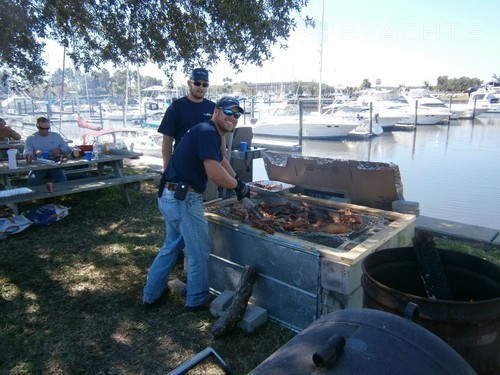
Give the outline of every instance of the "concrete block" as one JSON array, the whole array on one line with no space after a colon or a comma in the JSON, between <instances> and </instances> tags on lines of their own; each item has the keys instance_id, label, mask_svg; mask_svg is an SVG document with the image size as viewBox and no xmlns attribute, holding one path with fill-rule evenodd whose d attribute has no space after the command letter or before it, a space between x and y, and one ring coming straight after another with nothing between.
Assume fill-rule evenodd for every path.
<instances>
[{"instance_id":1,"label":"concrete block","mask_svg":"<svg viewBox=\"0 0 500 375\"><path fill-rule=\"evenodd\" d=\"M337 262L333 262L327 259L321 259L321 287L325 289L333 291L340 294L347 295L351 294L360 284L360 278L362 274L361 261L352 265L344 264Z\"/></svg>"},{"instance_id":2,"label":"concrete block","mask_svg":"<svg viewBox=\"0 0 500 375\"><path fill-rule=\"evenodd\" d=\"M332 201L344 203L348 203L348 204L352 203L351 199L349 198L345 198L333 196L328 198L329 201Z\"/></svg>"},{"instance_id":3,"label":"concrete block","mask_svg":"<svg viewBox=\"0 0 500 375\"><path fill-rule=\"evenodd\" d=\"M411 214L416 215L418 216L420 212L419 209L419 202L401 200L397 200L392 202L392 211L405 214Z\"/></svg>"},{"instance_id":4,"label":"concrete block","mask_svg":"<svg viewBox=\"0 0 500 375\"><path fill-rule=\"evenodd\" d=\"M457 222L432 218L424 216L419 216L416 221L416 226L418 230L424 231L428 231L435 234L459 238L481 242L490 243L497 237L499 232L498 229L485 228L483 227L473 225L469 225Z\"/></svg>"},{"instance_id":5,"label":"concrete block","mask_svg":"<svg viewBox=\"0 0 500 375\"><path fill-rule=\"evenodd\" d=\"M500 234L497 233L497 234L493 239L491 243L492 243L492 245L496 246L500 246Z\"/></svg>"},{"instance_id":6,"label":"concrete block","mask_svg":"<svg viewBox=\"0 0 500 375\"><path fill-rule=\"evenodd\" d=\"M342 294L329 290L323 289L321 295L322 301L321 312L321 316L335 311L346 309L357 308L363 308L363 288L360 286L349 295Z\"/></svg>"},{"instance_id":7,"label":"concrete block","mask_svg":"<svg viewBox=\"0 0 500 375\"><path fill-rule=\"evenodd\" d=\"M185 296L186 294L186 284L178 279L173 279L175 280L170 280L168 283L168 287L171 293L180 295L181 296Z\"/></svg>"},{"instance_id":8,"label":"concrete block","mask_svg":"<svg viewBox=\"0 0 500 375\"><path fill-rule=\"evenodd\" d=\"M237 327L248 333L252 333L259 327L267 322L268 318L268 314L267 310L257 305L249 304L242 319L238 322Z\"/></svg>"},{"instance_id":9,"label":"concrete block","mask_svg":"<svg viewBox=\"0 0 500 375\"><path fill-rule=\"evenodd\" d=\"M212 301L210 308L210 311L213 316L221 316L224 311L231 305L234 295L234 291L224 290L218 297Z\"/></svg>"}]
</instances>

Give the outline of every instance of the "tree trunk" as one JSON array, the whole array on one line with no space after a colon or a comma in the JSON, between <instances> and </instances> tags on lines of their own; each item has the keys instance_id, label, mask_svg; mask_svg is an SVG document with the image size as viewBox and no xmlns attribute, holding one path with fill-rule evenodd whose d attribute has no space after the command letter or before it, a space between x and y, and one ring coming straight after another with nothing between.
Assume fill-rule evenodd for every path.
<instances>
[{"instance_id":1,"label":"tree trunk","mask_svg":"<svg viewBox=\"0 0 500 375\"><path fill-rule=\"evenodd\" d=\"M256 269L250 266L246 266L245 271L241 277L240 281L230 306L217 321L212 324L211 331L215 338L218 338L228 331L232 329L243 316L246 310L249 298L251 297L254 283L258 274Z\"/></svg>"}]
</instances>

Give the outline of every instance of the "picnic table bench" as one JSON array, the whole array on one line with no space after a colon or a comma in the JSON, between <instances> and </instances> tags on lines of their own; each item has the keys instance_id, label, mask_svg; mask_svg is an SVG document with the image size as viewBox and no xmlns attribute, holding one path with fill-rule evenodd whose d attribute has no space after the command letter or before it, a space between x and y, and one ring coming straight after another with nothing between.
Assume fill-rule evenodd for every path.
<instances>
[{"instance_id":1,"label":"picnic table bench","mask_svg":"<svg viewBox=\"0 0 500 375\"><path fill-rule=\"evenodd\" d=\"M0 162L0 173L5 190L0 192L0 205L8 205L17 215L19 203L95 190L116 186L120 188L122 197L127 204L131 204L127 188L139 189L141 181L152 180L159 175L155 173L147 173L128 175L122 175L123 159L132 157L136 158L142 154L132 153L115 155L101 155L97 158L89 161L84 159L74 159L62 164L51 163L46 161L40 161L29 164L22 160L17 169L8 169L6 162ZM30 170L44 170L54 168L63 168L71 174L78 174L82 177L62 182L53 183L53 190L49 192L46 185L29 186L24 183L20 190L18 186L13 186L11 181L26 181L26 177ZM13 194L9 194L10 189L14 189Z\"/></svg>"}]
</instances>

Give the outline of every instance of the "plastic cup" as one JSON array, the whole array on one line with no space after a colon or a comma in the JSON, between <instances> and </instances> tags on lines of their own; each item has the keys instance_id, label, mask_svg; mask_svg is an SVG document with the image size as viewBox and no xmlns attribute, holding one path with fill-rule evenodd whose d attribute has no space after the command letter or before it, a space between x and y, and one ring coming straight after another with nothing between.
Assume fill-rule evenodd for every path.
<instances>
[{"instance_id":1,"label":"plastic cup","mask_svg":"<svg viewBox=\"0 0 500 375\"><path fill-rule=\"evenodd\" d=\"M50 155L48 151L42 151L42 158L45 159L49 159L49 155Z\"/></svg>"},{"instance_id":2,"label":"plastic cup","mask_svg":"<svg viewBox=\"0 0 500 375\"><path fill-rule=\"evenodd\" d=\"M92 152L90 151L85 151L85 159L89 161L92 159Z\"/></svg>"},{"instance_id":3,"label":"plastic cup","mask_svg":"<svg viewBox=\"0 0 500 375\"><path fill-rule=\"evenodd\" d=\"M46 184L47 190L50 193L54 192L53 191L53 183L51 182L49 182Z\"/></svg>"},{"instance_id":4,"label":"plastic cup","mask_svg":"<svg viewBox=\"0 0 500 375\"><path fill-rule=\"evenodd\" d=\"M246 152L247 148L247 142L240 142L240 151L242 152Z\"/></svg>"}]
</instances>

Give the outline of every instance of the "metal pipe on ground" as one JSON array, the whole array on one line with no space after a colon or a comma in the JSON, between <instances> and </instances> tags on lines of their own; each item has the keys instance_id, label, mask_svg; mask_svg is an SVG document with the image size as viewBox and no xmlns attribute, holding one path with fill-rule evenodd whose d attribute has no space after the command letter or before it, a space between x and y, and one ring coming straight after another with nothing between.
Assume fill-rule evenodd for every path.
<instances>
[{"instance_id":1,"label":"metal pipe on ground","mask_svg":"<svg viewBox=\"0 0 500 375\"><path fill-rule=\"evenodd\" d=\"M192 369L197 366L207 358L212 357L220 368L223 369L225 374L232 375L233 373L231 370L219 355L215 351L212 347L207 347L202 351L169 373L169 375L181 375L186 374Z\"/></svg>"},{"instance_id":2,"label":"metal pipe on ground","mask_svg":"<svg viewBox=\"0 0 500 375\"><path fill-rule=\"evenodd\" d=\"M298 137L299 145L302 146L303 132L303 104L302 100L300 100L298 101L299 109L299 133Z\"/></svg>"}]
</instances>

